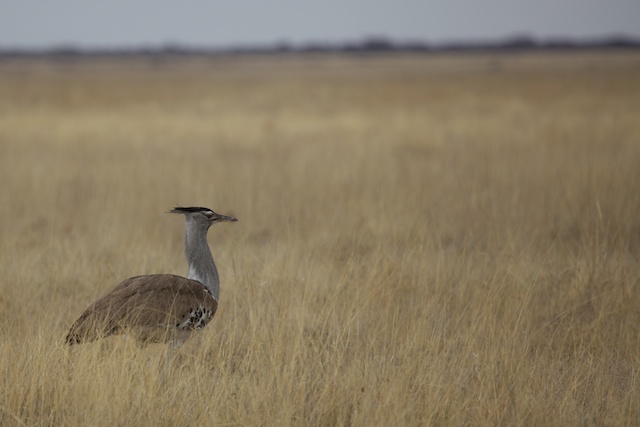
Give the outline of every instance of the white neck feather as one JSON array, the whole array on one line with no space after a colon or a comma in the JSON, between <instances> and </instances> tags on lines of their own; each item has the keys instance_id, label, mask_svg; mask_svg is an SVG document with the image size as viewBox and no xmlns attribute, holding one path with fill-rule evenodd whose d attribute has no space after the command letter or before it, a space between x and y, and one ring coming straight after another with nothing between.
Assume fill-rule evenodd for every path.
<instances>
[{"instance_id":1,"label":"white neck feather","mask_svg":"<svg viewBox=\"0 0 640 427\"><path fill-rule=\"evenodd\" d=\"M187 278L198 281L206 287L217 301L219 300L220 285L218 273L207 240L207 234L208 228L200 226L194 221L187 220L185 224L185 254L189 265Z\"/></svg>"}]
</instances>

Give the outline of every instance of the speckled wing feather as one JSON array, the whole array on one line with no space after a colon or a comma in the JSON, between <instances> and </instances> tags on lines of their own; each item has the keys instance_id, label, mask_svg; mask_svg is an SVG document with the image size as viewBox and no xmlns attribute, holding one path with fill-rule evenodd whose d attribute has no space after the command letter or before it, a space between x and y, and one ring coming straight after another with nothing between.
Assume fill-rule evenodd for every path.
<instances>
[{"instance_id":1,"label":"speckled wing feather","mask_svg":"<svg viewBox=\"0 0 640 427\"><path fill-rule=\"evenodd\" d=\"M210 293L200 282L175 275L158 274L133 277L122 282L111 291L89 306L72 325L65 341L70 344L85 342L120 333L131 333L142 341L168 341L178 333L183 335L194 329L201 329L211 320L217 308L217 302Z\"/></svg>"}]
</instances>

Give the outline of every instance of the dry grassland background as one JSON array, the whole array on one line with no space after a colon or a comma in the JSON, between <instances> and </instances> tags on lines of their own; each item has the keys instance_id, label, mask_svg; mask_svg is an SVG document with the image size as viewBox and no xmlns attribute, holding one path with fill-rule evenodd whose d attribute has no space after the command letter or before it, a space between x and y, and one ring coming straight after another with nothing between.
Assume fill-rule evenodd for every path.
<instances>
[{"instance_id":1,"label":"dry grassland background","mask_svg":"<svg viewBox=\"0 0 640 427\"><path fill-rule=\"evenodd\" d=\"M8 426L219 425L627 425L640 425L640 56L636 53L590 53L577 54L269 57L68 60L18 59L0 62L0 424ZM214 225L208 236L222 280L221 305L212 323L174 355L170 370L163 371L164 346L141 348L120 337L68 350L62 343L66 329L85 306L123 279L143 273L187 273L182 251L183 220L164 213L175 205L202 205L239 218L239 223Z\"/></svg>"}]
</instances>

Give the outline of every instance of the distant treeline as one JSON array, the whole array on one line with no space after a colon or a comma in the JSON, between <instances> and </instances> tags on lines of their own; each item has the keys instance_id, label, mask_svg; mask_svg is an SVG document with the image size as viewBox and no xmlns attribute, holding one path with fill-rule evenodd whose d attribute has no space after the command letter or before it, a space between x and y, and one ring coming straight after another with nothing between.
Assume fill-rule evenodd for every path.
<instances>
[{"instance_id":1,"label":"distant treeline","mask_svg":"<svg viewBox=\"0 0 640 427\"><path fill-rule=\"evenodd\" d=\"M640 38L625 36L615 36L588 40L570 39L558 39L540 40L527 36L518 36L497 41L467 41L433 44L421 41L400 42L382 37L369 38L359 42L347 43L328 43L316 42L297 45L286 43L278 43L271 45L240 46L224 48L199 48L176 44L170 44L159 47L151 47L112 49L106 48L90 49L71 46L63 46L47 49L9 49L0 47L0 56L6 57L17 56L66 56L89 55L103 56L152 55L210 55L233 54L306 53L338 53L435 52L512 51L548 50L633 49L640 49Z\"/></svg>"}]
</instances>

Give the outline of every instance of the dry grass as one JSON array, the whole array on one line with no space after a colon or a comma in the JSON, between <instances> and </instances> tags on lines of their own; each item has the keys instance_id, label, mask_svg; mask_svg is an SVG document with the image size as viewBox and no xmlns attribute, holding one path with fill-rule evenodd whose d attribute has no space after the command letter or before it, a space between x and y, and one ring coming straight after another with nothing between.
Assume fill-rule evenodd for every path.
<instances>
[{"instance_id":1,"label":"dry grass","mask_svg":"<svg viewBox=\"0 0 640 427\"><path fill-rule=\"evenodd\" d=\"M0 425L548 425L639 425L640 408L640 54L593 53L576 55L381 57L186 58L162 62L98 60L91 62L4 61L0 66ZM209 235L223 281L221 305L212 325L178 352L169 379L161 373L164 349L157 345L142 349L119 337L67 351L61 342L67 327L85 306L122 279L139 273L184 272L181 220L163 213L175 204L207 206L238 217L240 222L215 226Z\"/></svg>"}]
</instances>

